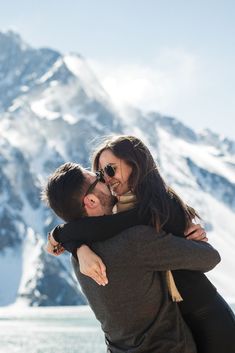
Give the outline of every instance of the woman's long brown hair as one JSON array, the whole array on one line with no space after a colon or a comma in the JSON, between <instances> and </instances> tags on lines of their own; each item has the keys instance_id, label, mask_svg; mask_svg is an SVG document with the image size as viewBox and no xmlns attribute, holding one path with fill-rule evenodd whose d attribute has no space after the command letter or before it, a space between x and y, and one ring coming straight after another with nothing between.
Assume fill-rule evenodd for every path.
<instances>
[{"instance_id":1,"label":"woman's long brown hair","mask_svg":"<svg viewBox=\"0 0 235 353\"><path fill-rule=\"evenodd\" d=\"M185 227L187 227L194 217L200 218L196 211L192 208L184 203L179 196L171 187L167 186L160 174L155 162L149 150L141 140L133 136L122 135L120 136L114 136L105 140L96 150L93 155L92 164L95 171L99 170L99 161L101 153L105 150L109 150L118 158L123 160L132 167L132 172L128 181L130 189L136 196L140 214L151 216L152 223L159 231L166 224L170 216L170 199L175 198L183 211L185 220Z\"/></svg>"}]
</instances>

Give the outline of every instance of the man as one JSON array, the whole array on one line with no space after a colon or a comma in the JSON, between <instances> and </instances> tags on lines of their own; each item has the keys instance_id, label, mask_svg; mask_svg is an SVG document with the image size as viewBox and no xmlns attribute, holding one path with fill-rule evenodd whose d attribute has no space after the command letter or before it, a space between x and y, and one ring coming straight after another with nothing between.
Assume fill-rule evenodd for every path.
<instances>
[{"instance_id":1,"label":"man","mask_svg":"<svg viewBox=\"0 0 235 353\"><path fill-rule=\"evenodd\" d=\"M209 244L182 239L163 232L157 234L152 227L144 226L137 226L128 229L117 236L104 242L97 242L92 245L92 249L102 258L108 269L109 284L105 287L99 286L90 278L80 272L78 262L72 257L72 262L77 278L88 301L97 318L100 322L105 335L108 351L114 353L128 352L163 353L196 353L196 348L191 335L182 318L176 303L169 298L165 270L185 269L201 271L207 271L213 268L220 260L219 254ZM66 221L71 221L83 217L99 216L112 213L114 200L107 186L101 182L100 175L96 175L73 163L66 163L57 169L49 179L44 192L44 198L57 215Z\"/></svg>"}]
</instances>

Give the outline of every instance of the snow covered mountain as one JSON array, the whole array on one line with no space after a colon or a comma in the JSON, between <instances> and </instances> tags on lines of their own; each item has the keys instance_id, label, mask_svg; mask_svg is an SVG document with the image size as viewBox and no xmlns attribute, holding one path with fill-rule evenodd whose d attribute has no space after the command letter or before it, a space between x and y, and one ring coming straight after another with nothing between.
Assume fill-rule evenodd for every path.
<instances>
[{"instance_id":1,"label":"snow covered mountain","mask_svg":"<svg viewBox=\"0 0 235 353\"><path fill-rule=\"evenodd\" d=\"M75 161L89 167L89 155L94 144L101 136L113 133L125 133L137 135L145 141L153 153L165 178L182 196L191 205L198 209L205 221L211 243L219 249L222 256L222 263L209 275L222 293L227 298L235 302L235 288L231 285L235 250L235 232L233 228L233 222L235 214L235 142L222 137L210 131L198 133L172 118L163 116L155 112L144 115L141 111L131 108L121 116L116 112L108 95L101 86L83 58L78 54L63 55L58 52L47 48L35 49L24 43L17 33L12 32L0 33L0 225L0 281L5 284L0 289L0 305L5 305L15 302L23 302L29 305L77 305L85 302L72 275L68 256L64 255L57 258L47 255L43 249L48 231L59 221L40 201L41 185L52 171L65 161Z\"/></svg>"}]
</instances>

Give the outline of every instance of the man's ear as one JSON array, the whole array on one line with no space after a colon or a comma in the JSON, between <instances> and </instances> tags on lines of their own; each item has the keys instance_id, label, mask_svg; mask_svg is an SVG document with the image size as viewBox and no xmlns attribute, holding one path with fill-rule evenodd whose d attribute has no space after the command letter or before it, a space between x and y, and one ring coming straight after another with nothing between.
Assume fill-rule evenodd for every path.
<instances>
[{"instance_id":1,"label":"man's ear","mask_svg":"<svg viewBox=\"0 0 235 353\"><path fill-rule=\"evenodd\" d=\"M86 208L93 209L95 209L99 204L99 199L93 194L89 194L85 196L83 201Z\"/></svg>"}]
</instances>

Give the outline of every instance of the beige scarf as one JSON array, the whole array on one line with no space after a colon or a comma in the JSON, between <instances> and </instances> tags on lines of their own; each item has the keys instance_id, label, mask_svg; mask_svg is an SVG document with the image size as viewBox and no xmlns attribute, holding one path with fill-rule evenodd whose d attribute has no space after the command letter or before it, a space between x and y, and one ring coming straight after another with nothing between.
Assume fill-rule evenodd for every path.
<instances>
[{"instance_id":1,"label":"beige scarf","mask_svg":"<svg viewBox=\"0 0 235 353\"><path fill-rule=\"evenodd\" d=\"M118 203L114 206L113 213L115 213L122 212L134 207L136 203L136 196L130 191L129 191L123 195L118 197ZM180 294L177 288L171 271L169 270L167 271L166 272L166 276L168 288L170 294L172 298L172 301L177 302L183 301L183 299Z\"/></svg>"},{"instance_id":2,"label":"beige scarf","mask_svg":"<svg viewBox=\"0 0 235 353\"><path fill-rule=\"evenodd\" d=\"M117 213L125 211L130 209L134 207L136 203L137 202L136 197L131 191L128 191L128 192L121 196L118 196L118 203L114 206L116 206L116 210L114 210L114 213Z\"/></svg>"}]
</instances>

